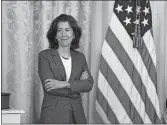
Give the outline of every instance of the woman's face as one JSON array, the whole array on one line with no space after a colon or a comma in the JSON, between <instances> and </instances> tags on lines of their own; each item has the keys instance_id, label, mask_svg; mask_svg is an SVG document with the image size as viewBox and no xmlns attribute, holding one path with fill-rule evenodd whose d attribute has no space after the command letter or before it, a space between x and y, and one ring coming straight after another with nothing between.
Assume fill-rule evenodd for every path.
<instances>
[{"instance_id":1,"label":"woman's face","mask_svg":"<svg viewBox=\"0 0 167 125\"><path fill-rule=\"evenodd\" d=\"M75 39L74 35L73 30L69 24L68 22L59 22L58 24L57 35L56 33L56 38L58 41L59 46L66 47L70 47L71 43L73 39L74 37Z\"/></svg>"}]
</instances>

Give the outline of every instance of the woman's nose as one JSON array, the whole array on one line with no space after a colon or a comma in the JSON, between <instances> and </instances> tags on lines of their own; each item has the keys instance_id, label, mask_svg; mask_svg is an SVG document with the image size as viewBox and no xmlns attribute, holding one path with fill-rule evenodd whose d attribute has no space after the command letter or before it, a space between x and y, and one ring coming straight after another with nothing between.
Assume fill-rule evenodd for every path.
<instances>
[{"instance_id":1,"label":"woman's nose","mask_svg":"<svg viewBox=\"0 0 167 125\"><path fill-rule=\"evenodd\" d=\"M62 36L65 36L66 32L65 34L65 31L62 31Z\"/></svg>"}]
</instances>

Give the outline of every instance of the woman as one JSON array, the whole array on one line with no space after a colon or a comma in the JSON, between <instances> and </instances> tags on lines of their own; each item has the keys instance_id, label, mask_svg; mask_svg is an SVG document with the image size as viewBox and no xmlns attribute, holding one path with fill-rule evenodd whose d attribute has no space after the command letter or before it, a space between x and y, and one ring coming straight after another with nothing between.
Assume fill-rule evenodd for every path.
<instances>
[{"instance_id":1,"label":"woman","mask_svg":"<svg viewBox=\"0 0 167 125\"><path fill-rule=\"evenodd\" d=\"M82 104L80 93L88 92L92 89L93 83L93 79L89 71L86 60L85 55L75 50L79 47L79 42L81 35L81 28L79 27L77 21L70 15L62 14L56 18L51 24L50 28L47 33L47 37L50 45L49 49L40 52L38 62L38 72L40 77L44 92L44 97L41 110L40 123L65 124L72 124L74 123L85 124L86 120Z\"/></svg>"}]
</instances>

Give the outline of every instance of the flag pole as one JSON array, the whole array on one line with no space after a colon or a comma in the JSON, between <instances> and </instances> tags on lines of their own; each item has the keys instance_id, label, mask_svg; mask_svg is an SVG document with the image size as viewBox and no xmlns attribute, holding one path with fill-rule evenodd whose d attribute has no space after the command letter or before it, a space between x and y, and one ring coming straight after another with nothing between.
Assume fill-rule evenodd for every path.
<instances>
[{"instance_id":1,"label":"flag pole","mask_svg":"<svg viewBox=\"0 0 167 125\"><path fill-rule=\"evenodd\" d=\"M141 7L140 4L140 0L136 0L136 16L135 14L136 18L136 20L137 22L137 19L139 19L139 23L135 22L137 23L135 24L135 28L133 40L133 47L139 49L141 48L143 40L142 42L142 38L141 36L140 21L140 16L141 10L140 12Z\"/></svg>"}]
</instances>

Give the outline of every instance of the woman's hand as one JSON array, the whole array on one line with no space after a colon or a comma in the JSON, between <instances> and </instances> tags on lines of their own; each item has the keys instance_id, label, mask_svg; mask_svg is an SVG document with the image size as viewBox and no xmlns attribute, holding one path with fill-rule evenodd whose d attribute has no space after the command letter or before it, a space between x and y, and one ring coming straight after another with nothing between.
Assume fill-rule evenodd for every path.
<instances>
[{"instance_id":1,"label":"woman's hand","mask_svg":"<svg viewBox=\"0 0 167 125\"><path fill-rule=\"evenodd\" d=\"M88 78L89 76L88 72L86 71L82 72L82 74L80 80L84 80Z\"/></svg>"},{"instance_id":2,"label":"woman's hand","mask_svg":"<svg viewBox=\"0 0 167 125\"><path fill-rule=\"evenodd\" d=\"M60 81L53 79L46 79L45 82L45 87L47 91L49 91L55 89L68 88L70 88L70 84L66 81Z\"/></svg>"}]
</instances>

